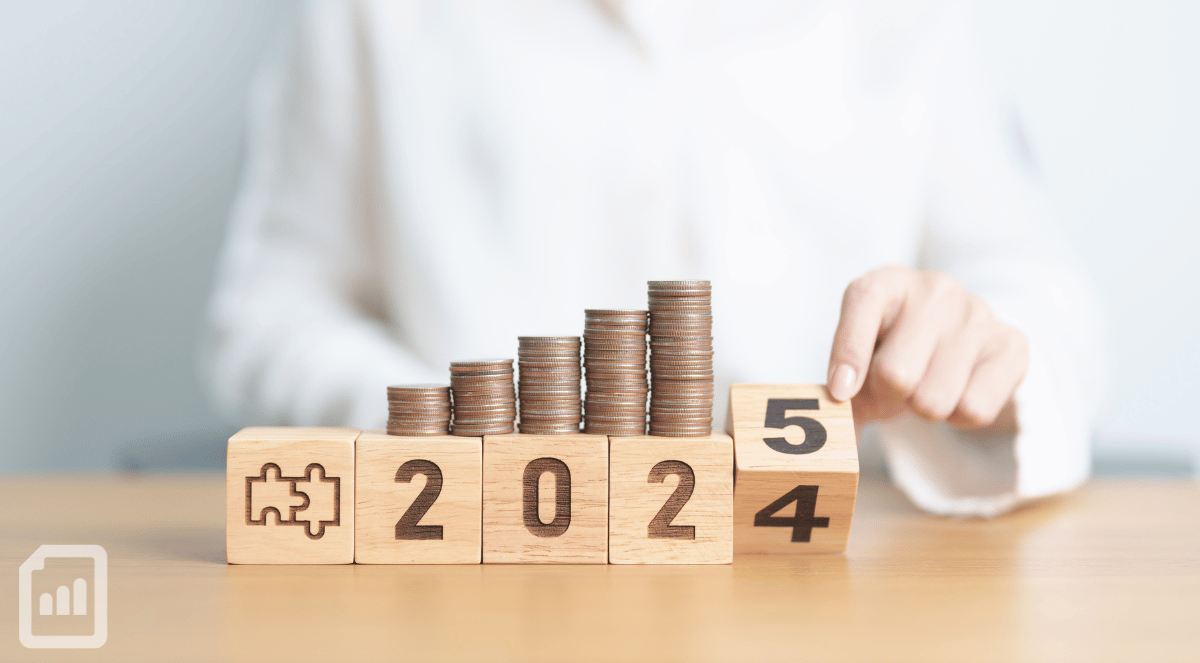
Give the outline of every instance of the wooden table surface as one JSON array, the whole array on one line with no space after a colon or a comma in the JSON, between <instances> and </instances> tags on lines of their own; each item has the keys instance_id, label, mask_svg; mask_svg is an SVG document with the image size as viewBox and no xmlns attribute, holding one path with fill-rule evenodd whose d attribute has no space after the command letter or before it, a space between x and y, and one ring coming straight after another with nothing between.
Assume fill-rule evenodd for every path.
<instances>
[{"instance_id":1,"label":"wooden table surface","mask_svg":"<svg viewBox=\"0 0 1200 663\"><path fill-rule=\"evenodd\" d=\"M966 661L1200 661L1200 485L1186 481L1094 481L1082 490L991 521L942 519L923 515L882 481L864 481L846 555L737 557L732 566L228 566L224 563L223 474L0 477L0 562L0 661L323 660L527 660L780 661L789 660ZM87 543L104 545L109 555L109 634L106 646L96 651L26 650L17 641L17 567L39 544Z\"/></svg>"}]
</instances>

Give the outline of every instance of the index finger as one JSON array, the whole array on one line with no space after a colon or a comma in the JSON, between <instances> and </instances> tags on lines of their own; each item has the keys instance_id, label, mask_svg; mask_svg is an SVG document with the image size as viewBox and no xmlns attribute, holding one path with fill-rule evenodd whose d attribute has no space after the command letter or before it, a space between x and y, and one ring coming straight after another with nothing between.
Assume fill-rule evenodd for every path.
<instances>
[{"instance_id":1,"label":"index finger","mask_svg":"<svg viewBox=\"0 0 1200 663\"><path fill-rule=\"evenodd\" d=\"M912 272L908 267L890 266L872 271L850 283L843 296L841 315L833 341L828 372L828 386L831 396L838 401L850 400L862 389L880 333L893 323L903 306Z\"/></svg>"}]
</instances>

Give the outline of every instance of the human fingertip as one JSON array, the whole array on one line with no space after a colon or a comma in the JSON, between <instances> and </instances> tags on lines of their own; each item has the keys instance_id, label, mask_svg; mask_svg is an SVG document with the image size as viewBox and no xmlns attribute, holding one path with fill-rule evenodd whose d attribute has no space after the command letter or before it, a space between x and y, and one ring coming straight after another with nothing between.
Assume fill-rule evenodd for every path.
<instances>
[{"instance_id":1,"label":"human fingertip","mask_svg":"<svg viewBox=\"0 0 1200 663\"><path fill-rule=\"evenodd\" d=\"M828 386L831 397L835 400L840 402L848 400L855 395L855 388L857 385L857 372L855 368L848 364L840 364L833 372Z\"/></svg>"}]
</instances>

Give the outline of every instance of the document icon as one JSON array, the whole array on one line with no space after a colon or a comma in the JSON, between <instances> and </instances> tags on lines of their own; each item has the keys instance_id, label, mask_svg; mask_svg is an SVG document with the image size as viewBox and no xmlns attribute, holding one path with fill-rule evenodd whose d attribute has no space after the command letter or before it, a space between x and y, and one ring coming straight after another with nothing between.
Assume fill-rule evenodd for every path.
<instances>
[{"instance_id":1,"label":"document icon","mask_svg":"<svg viewBox=\"0 0 1200 663\"><path fill-rule=\"evenodd\" d=\"M41 545L19 568L19 635L21 643L28 648L99 648L107 641L107 555L103 547L96 545Z\"/></svg>"}]
</instances>

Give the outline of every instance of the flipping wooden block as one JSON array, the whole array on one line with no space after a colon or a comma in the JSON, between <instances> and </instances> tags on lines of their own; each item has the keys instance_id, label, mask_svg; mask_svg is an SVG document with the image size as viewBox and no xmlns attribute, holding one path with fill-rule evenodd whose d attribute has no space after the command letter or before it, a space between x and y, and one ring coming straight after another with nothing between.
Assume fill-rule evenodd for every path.
<instances>
[{"instance_id":1,"label":"flipping wooden block","mask_svg":"<svg viewBox=\"0 0 1200 663\"><path fill-rule=\"evenodd\" d=\"M609 556L612 564L727 564L732 562L733 544L733 442L728 435L714 435L705 437L611 437L610 444Z\"/></svg>"},{"instance_id":2,"label":"flipping wooden block","mask_svg":"<svg viewBox=\"0 0 1200 663\"><path fill-rule=\"evenodd\" d=\"M736 469L736 490L734 500L734 553L843 552L846 546L855 504L859 469L854 425L850 402L834 403L823 385L768 385L734 384L731 389Z\"/></svg>"},{"instance_id":3,"label":"flipping wooden block","mask_svg":"<svg viewBox=\"0 0 1200 663\"><path fill-rule=\"evenodd\" d=\"M483 504L483 563L522 563L605 564L608 556L608 437L601 435L572 434L556 435L509 434L484 437Z\"/></svg>"},{"instance_id":4,"label":"flipping wooden block","mask_svg":"<svg viewBox=\"0 0 1200 663\"><path fill-rule=\"evenodd\" d=\"M227 449L227 493L226 516L227 562L235 564L347 564L354 561L355 440L361 431L342 428L252 427L240 431L230 438Z\"/></svg>"},{"instance_id":5,"label":"flipping wooden block","mask_svg":"<svg viewBox=\"0 0 1200 663\"><path fill-rule=\"evenodd\" d=\"M355 508L355 562L367 564L479 564L481 559L482 472L482 438L448 436L418 437L391 436L381 431L365 431L359 437L357 443Z\"/></svg>"}]
</instances>

